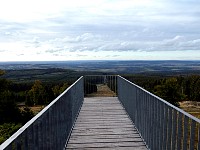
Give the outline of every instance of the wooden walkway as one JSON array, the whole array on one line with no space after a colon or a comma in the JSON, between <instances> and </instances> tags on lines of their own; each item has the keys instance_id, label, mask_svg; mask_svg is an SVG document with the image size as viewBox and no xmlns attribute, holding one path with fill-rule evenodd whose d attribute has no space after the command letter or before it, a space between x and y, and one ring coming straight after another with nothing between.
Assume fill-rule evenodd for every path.
<instances>
[{"instance_id":1,"label":"wooden walkway","mask_svg":"<svg viewBox=\"0 0 200 150\"><path fill-rule=\"evenodd\" d=\"M67 146L67 149L98 149L105 150L103 149L131 150L145 150L147 149L145 145L131 121L128 117L125 111L121 105L117 97L93 97L89 98L84 98L84 102L74 128Z\"/></svg>"},{"instance_id":2,"label":"wooden walkway","mask_svg":"<svg viewBox=\"0 0 200 150\"><path fill-rule=\"evenodd\" d=\"M115 93L112 91L110 89L107 85L103 84L99 84L95 85L97 86L97 92L91 93L92 94L87 94L87 97L116 97L116 93Z\"/></svg>"}]
</instances>

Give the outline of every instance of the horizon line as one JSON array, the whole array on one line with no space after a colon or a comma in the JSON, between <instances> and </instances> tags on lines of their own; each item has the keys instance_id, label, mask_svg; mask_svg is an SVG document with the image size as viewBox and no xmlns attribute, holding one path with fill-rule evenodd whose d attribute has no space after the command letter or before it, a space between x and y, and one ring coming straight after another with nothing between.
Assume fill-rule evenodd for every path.
<instances>
[{"instance_id":1,"label":"horizon line","mask_svg":"<svg viewBox=\"0 0 200 150\"><path fill-rule=\"evenodd\" d=\"M81 60L75 59L77 60L15 60L1 61L0 59L0 62L56 62L71 61L200 61L200 60L196 59L198 60L194 59L195 60L191 59L148 59L150 60L146 59L137 59L139 60L135 59L137 60L129 59L119 59L115 60L109 59L96 59L98 60L91 59L85 60Z\"/></svg>"}]
</instances>

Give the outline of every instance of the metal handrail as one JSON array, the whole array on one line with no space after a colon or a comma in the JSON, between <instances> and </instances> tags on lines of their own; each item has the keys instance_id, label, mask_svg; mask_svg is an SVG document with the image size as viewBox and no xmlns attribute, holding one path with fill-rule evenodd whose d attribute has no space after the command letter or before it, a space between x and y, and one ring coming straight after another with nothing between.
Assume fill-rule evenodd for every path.
<instances>
[{"instance_id":1,"label":"metal handrail","mask_svg":"<svg viewBox=\"0 0 200 150\"><path fill-rule=\"evenodd\" d=\"M200 120L197 118L178 108L159 97L149 92L137 85L118 75L118 97L121 102L126 110L131 119L134 123L144 140L150 149L168 150L173 149L188 149L192 150L196 149L200 149Z\"/></svg>"},{"instance_id":2,"label":"metal handrail","mask_svg":"<svg viewBox=\"0 0 200 150\"><path fill-rule=\"evenodd\" d=\"M84 92L86 97L88 93L89 94L97 91L97 87L95 87L99 84L105 84L115 93L117 93L117 75L88 75L84 76Z\"/></svg>"},{"instance_id":3,"label":"metal handrail","mask_svg":"<svg viewBox=\"0 0 200 150\"><path fill-rule=\"evenodd\" d=\"M0 150L7 149L11 150L14 149L51 149L63 149L68 138L69 138L71 130L83 101L84 97L83 77L80 77L77 81L68 88L59 96L53 101L34 117L29 121L14 134L2 144L0 146Z\"/></svg>"},{"instance_id":4,"label":"metal handrail","mask_svg":"<svg viewBox=\"0 0 200 150\"><path fill-rule=\"evenodd\" d=\"M200 120L182 110L182 109L176 107L159 97L151 93L137 85L120 76L110 75L95 75L93 76L87 76L80 78L58 97L33 118L28 122L13 135L0 146L0 149L63 149L69 137L79 111L83 102L84 96L86 93L94 90L96 84L106 84L115 92L116 92L119 99L126 110L127 113L138 130L141 136L146 143L149 149L161 150L180 149L186 150L187 149L193 150L197 149L200 150Z\"/></svg>"}]
</instances>

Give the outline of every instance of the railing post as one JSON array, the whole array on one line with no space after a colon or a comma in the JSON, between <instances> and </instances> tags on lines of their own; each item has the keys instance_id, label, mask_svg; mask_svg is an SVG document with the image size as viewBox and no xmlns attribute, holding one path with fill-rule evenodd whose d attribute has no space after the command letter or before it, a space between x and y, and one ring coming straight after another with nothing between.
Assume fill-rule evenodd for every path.
<instances>
[{"instance_id":1,"label":"railing post","mask_svg":"<svg viewBox=\"0 0 200 150\"><path fill-rule=\"evenodd\" d=\"M150 127L151 129L150 125L151 121L150 123L150 100L149 95L145 94L147 95L147 107L148 105L147 110L147 124L148 122L147 127L147 137L146 142L149 148L149 144L151 139L151 133L150 135L151 131Z\"/></svg>"},{"instance_id":2,"label":"railing post","mask_svg":"<svg viewBox=\"0 0 200 150\"><path fill-rule=\"evenodd\" d=\"M172 133L172 150L178 149L176 147L177 140L176 135L177 137L177 112L174 108L173 110L173 117L172 124L173 122Z\"/></svg>"},{"instance_id":3,"label":"railing post","mask_svg":"<svg viewBox=\"0 0 200 150\"><path fill-rule=\"evenodd\" d=\"M198 150L200 150L200 123L198 126L198 142L199 140L197 147L198 145Z\"/></svg>"},{"instance_id":4,"label":"railing post","mask_svg":"<svg viewBox=\"0 0 200 150\"><path fill-rule=\"evenodd\" d=\"M159 101L160 105L160 150L164 150L163 148L164 144L163 146L164 138L164 104Z\"/></svg>"},{"instance_id":5,"label":"railing post","mask_svg":"<svg viewBox=\"0 0 200 150\"><path fill-rule=\"evenodd\" d=\"M187 145L188 135L188 131L189 119L186 115L184 118L184 133L183 146L183 150L187 150L188 146Z\"/></svg>"},{"instance_id":6,"label":"railing post","mask_svg":"<svg viewBox=\"0 0 200 150\"><path fill-rule=\"evenodd\" d=\"M168 110L169 108L168 121L168 125L167 129L168 127L167 131L168 129L167 134L167 138L168 136L167 143L167 149L171 149L171 145L172 141L171 142L172 128L172 108L169 107Z\"/></svg>"},{"instance_id":7,"label":"railing post","mask_svg":"<svg viewBox=\"0 0 200 150\"><path fill-rule=\"evenodd\" d=\"M177 144L177 150L182 149L182 144L183 140L182 142L183 136L183 117L182 113L179 112L178 115L178 129Z\"/></svg>"},{"instance_id":8,"label":"railing post","mask_svg":"<svg viewBox=\"0 0 200 150\"><path fill-rule=\"evenodd\" d=\"M191 122L190 135L190 150L194 150L195 149L194 144L195 146L195 135L196 131L195 133L196 129L196 123L193 119Z\"/></svg>"}]
</instances>

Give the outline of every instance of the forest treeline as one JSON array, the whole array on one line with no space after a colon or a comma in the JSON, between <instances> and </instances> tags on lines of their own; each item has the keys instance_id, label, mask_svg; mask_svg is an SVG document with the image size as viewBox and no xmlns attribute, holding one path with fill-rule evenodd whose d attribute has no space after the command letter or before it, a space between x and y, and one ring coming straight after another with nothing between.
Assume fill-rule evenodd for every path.
<instances>
[{"instance_id":1,"label":"forest treeline","mask_svg":"<svg viewBox=\"0 0 200 150\"><path fill-rule=\"evenodd\" d=\"M123 76L126 78L134 83L135 83L154 94L166 100L176 106L180 106L178 102L183 101L196 101L200 102L200 75L177 76L170 76L166 77L162 76L148 76L140 75L134 76L126 75L128 76Z\"/></svg>"},{"instance_id":2,"label":"forest treeline","mask_svg":"<svg viewBox=\"0 0 200 150\"><path fill-rule=\"evenodd\" d=\"M61 93L70 85L70 83L64 82L65 83L50 82L46 82L44 83L39 80L35 80L35 82L34 83L30 82L22 83L16 83L4 78L0 78L0 144L4 141L9 137L34 116L34 112L30 110L30 106L42 105L46 105L48 104L53 100ZM5 71L1 70L0 71L0 77L5 74ZM20 108L19 105L24 105L24 106Z\"/></svg>"}]
</instances>

